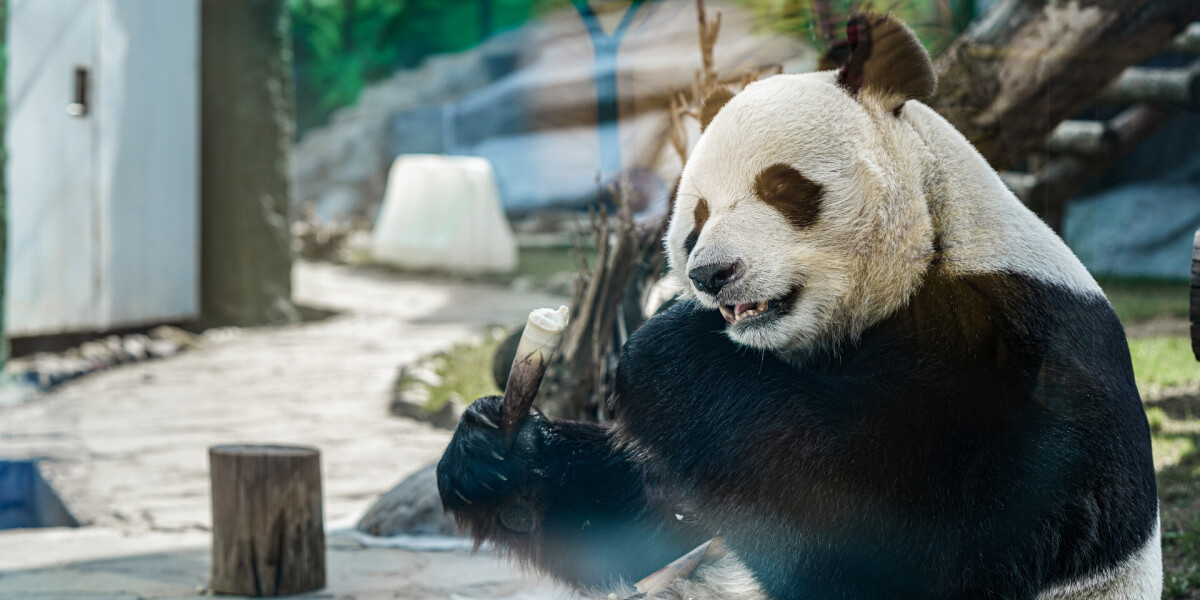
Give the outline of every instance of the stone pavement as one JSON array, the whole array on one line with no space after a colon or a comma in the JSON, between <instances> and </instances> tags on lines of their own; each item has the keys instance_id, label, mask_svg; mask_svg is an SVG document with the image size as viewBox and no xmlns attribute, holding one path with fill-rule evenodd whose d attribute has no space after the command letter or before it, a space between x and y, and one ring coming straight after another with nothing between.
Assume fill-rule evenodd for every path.
<instances>
[{"instance_id":1,"label":"stone pavement","mask_svg":"<svg viewBox=\"0 0 1200 600\"><path fill-rule=\"evenodd\" d=\"M0 458L38 458L43 472L86 528L75 530L33 530L0 532L0 599L195 597L207 581L210 512L206 448L221 443L298 443L322 449L326 523L349 523L376 497L405 476L438 458L450 435L445 431L387 414L390 387L399 365L480 335L488 325L519 323L533 307L558 305L564 298L479 284L424 280L376 271L298 262L293 272L295 300L302 305L338 311L326 319L275 328L230 330L222 335L209 335L200 347L168 359L124 366L70 383L23 406L0 409ZM545 597L546 583L522 580L520 574L490 555L469 556L466 552L421 553L362 546L346 533L330 536L330 587L313 598L446 598L505 597L536 586Z\"/></svg>"},{"instance_id":2,"label":"stone pavement","mask_svg":"<svg viewBox=\"0 0 1200 600\"><path fill-rule=\"evenodd\" d=\"M210 559L207 532L145 532L130 534L103 527L88 527L80 529L18 530L0 534L0 562L9 566L0 569L0 600L180 600L214 596L207 587ZM495 599L518 600L555 600L574 597L548 583L524 578L511 566L490 554L471 555L468 551L418 552L364 546L345 534L334 533L327 537L327 586L321 590L289 597L299 600L472 600ZM217 596L237 600L240 596Z\"/></svg>"}]
</instances>

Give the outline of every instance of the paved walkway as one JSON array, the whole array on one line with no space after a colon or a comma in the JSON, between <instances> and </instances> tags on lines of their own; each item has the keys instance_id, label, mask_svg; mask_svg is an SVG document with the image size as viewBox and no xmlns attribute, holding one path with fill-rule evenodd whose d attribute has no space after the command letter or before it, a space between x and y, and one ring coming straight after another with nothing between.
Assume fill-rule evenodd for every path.
<instances>
[{"instance_id":1,"label":"paved walkway","mask_svg":"<svg viewBox=\"0 0 1200 600\"><path fill-rule=\"evenodd\" d=\"M169 359L126 366L84 378L23 406L0 410L0 457L35 458L74 514L90 526L82 529L0 532L0 599L194 597L207 581L209 513L207 447L218 443L265 442L308 444L322 449L327 523L347 523L392 484L440 456L449 432L386 414L389 392L398 365L480 335L488 325L518 323L536 306L556 306L565 299L476 284L436 282L329 265L298 263L294 271L294 297L300 304L339 311L327 319L278 328L231 330L225 335L209 335L200 347ZM527 587L516 572L489 556L469 557L465 552L421 553L365 548L343 534L330 539L330 587L315 598L412 598L505 597Z\"/></svg>"}]
</instances>

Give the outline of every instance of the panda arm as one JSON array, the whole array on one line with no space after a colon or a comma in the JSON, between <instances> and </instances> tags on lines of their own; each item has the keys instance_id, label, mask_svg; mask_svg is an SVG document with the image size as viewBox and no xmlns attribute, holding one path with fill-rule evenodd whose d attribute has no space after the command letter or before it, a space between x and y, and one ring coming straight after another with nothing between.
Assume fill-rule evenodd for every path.
<instances>
[{"instance_id":1,"label":"panda arm","mask_svg":"<svg viewBox=\"0 0 1200 600\"><path fill-rule=\"evenodd\" d=\"M544 567L562 578L588 586L614 582L618 578L628 581L636 581L676 559L712 536L680 520L652 481L648 481L642 466L614 447L608 427L587 423L556 421L553 425L554 435L548 441L548 454L563 462L551 470L555 477L546 481L541 532Z\"/></svg>"},{"instance_id":2,"label":"panda arm","mask_svg":"<svg viewBox=\"0 0 1200 600\"><path fill-rule=\"evenodd\" d=\"M660 498L653 483L648 483L642 466L614 445L609 428L603 425L546 419L537 415L525 426L513 451L505 450L493 428L478 423L496 421L489 413L498 412L499 398L483 398L470 406L438 468L439 487L445 506L453 512L460 525L479 541L488 540L524 561L580 588L597 588L623 581L636 581L685 553L712 536L676 518L669 502Z\"/></svg>"}]
</instances>

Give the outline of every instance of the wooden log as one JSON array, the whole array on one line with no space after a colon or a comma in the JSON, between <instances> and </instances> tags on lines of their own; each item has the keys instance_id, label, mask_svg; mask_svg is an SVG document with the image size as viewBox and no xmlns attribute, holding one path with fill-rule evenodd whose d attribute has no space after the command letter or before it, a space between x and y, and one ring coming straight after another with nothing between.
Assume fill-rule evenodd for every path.
<instances>
[{"instance_id":1,"label":"wooden log","mask_svg":"<svg viewBox=\"0 0 1200 600\"><path fill-rule=\"evenodd\" d=\"M1129 104L1139 102L1152 102L1186 110L1192 110L1200 106L1200 61L1187 68L1159 68L1137 67L1126 69L1114 83L1097 98L1098 102L1108 104Z\"/></svg>"},{"instance_id":2,"label":"wooden log","mask_svg":"<svg viewBox=\"0 0 1200 600\"><path fill-rule=\"evenodd\" d=\"M1061 123L1057 126L1046 140L1045 149L1049 152L1057 154L1068 153L1087 155L1096 155L1104 152L1112 145L1116 143L1116 134L1108 129L1107 123L1099 121L1068 120Z\"/></svg>"},{"instance_id":3,"label":"wooden log","mask_svg":"<svg viewBox=\"0 0 1200 600\"><path fill-rule=\"evenodd\" d=\"M1105 145L1102 151L1089 156L1070 154L1064 155L1051 161L1037 170L1033 176L1020 176L1002 172L1001 176L1018 197L1054 229L1061 232L1062 210L1065 201L1144 140L1172 117L1174 112L1154 104L1139 103L1123 111L1107 123L1106 128L1116 138L1113 143Z\"/></svg>"},{"instance_id":4,"label":"wooden log","mask_svg":"<svg viewBox=\"0 0 1200 600\"><path fill-rule=\"evenodd\" d=\"M1200 3L1195 0L1091 0L1087 2L1055 2L1047 0L1000 0L937 59L938 93L931 106L958 128L997 169L1006 169L1023 161L1060 122L1077 114L1126 69L1156 55L1192 22L1200 18Z\"/></svg>"},{"instance_id":5,"label":"wooden log","mask_svg":"<svg viewBox=\"0 0 1200 600\"><path fill-rule=\"evenodd\" d=\"M264 445L213 446L209 451L212 491L213 532L211 587L215 593L252 596L273 596L300 593L322 588L326 585L325 547L319 450L313 448Z\"/></svg>"},{"instance_id":6,"label":"wooden log","mask_svg":"<svg viewBox=\"0 0 1200 600\"><path fill-rule=\"evenodd\" d=\"M1164 49L1165 52L1174 54L1187 55L1200 55L1200 22L1194 22L1188 25L1186 30L1174 38Z\"/></svg>"},{"instance_id":7,"label":"wooden log","mask_svg":"<svg viewBox=\"0 0 1200 600\"><path fill-rule=\"evenodd\" d=\"M1191 265L1190 294L1190 329L1193 353L1196 359L1200 362L1200 229L1195 233L1193 253Z\"/></svg>"}]
</instances>

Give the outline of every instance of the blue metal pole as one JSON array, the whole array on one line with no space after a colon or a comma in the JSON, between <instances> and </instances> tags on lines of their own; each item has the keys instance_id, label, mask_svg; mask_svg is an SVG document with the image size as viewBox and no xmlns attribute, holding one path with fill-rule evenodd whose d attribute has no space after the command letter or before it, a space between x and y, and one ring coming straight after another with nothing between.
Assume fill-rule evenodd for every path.
<instances>
[{"instance_id":1,"label":"blue metal pole","mask_svg":"<svg viewBox=\"0 0 1200 600\"><path fill-rule=\"evenodd\" d=\"M585 0L574 0L573 4L587 28L594 52L594 82L597 94L597 127L599 151L598 162L602 180L609 176L619 174L622 169L621 150L618 126L618 97L617 60L620 43L633 19L644 0L634 0L623 16L617 28L610 34L605 33L596 14Z\"/></svg>"}]
</instances>

